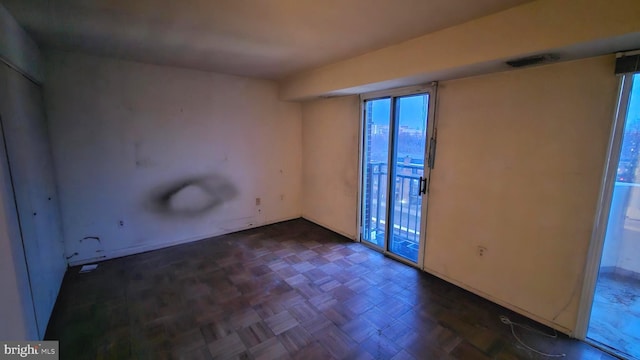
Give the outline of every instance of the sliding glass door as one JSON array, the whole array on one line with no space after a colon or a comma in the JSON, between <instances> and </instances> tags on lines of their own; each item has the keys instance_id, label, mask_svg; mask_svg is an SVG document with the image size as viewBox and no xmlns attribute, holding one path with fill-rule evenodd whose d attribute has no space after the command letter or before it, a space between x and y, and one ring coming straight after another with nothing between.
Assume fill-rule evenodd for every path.
<instances>
[{"instance_id":1,"label":"sliding glass door","mask_svg":"<svg viewBox=\"0 0 640 360\"><path fill-rule=\"evenodd\" d=\"M363 132L361 218L361 241L404 261L420 265L424 238L425 219L429 173L430 168L427 154L434 153L435 140L432 136L433 125L430 121L434 88L428 87L409 91L395 95L363 99Z\"/></svg>"},{"instance_id":2,"label":"sliding glass door","mask_svg":"<svg viewBox=\"0 0 640 360\"><path fill-rule=\"evenodd\" d=\"M610 200L602 212L609 211L603 245L586 338L600 346L622 356L636 359L640 359L640 166L640 74L623 76L619 111L620 121L616 123L613 149L615 153L610 156L611 161L617 161L617 169L609 180L610 186L606 191Z\"/></svg>"}]
</instances>

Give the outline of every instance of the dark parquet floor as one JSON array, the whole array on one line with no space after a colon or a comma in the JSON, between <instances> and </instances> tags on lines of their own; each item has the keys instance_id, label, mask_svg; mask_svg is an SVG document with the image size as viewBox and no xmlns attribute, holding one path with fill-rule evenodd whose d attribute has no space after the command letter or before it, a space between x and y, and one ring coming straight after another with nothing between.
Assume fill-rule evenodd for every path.
<instances>
[{"instance_id":1,"label":"dark parquet floor","mask_svg":"<svg viewBox=\"0 0 640 360\"><path fill-rule=\"evenodd\" d=\"M545 358L522 347L512 337L510 328L499 321L499 315L550 331L508 310L418 270L395 261L305 220L299 219L137 255L102 262L96 271L79 275L77 266L67 273L45 338L60 341L61 359L452 359L529 359ZM524 341L547 353L567 353L566 359L614 359L582 342L560 335L555 340L517 330Z\"/></svg>"}]
</instances>

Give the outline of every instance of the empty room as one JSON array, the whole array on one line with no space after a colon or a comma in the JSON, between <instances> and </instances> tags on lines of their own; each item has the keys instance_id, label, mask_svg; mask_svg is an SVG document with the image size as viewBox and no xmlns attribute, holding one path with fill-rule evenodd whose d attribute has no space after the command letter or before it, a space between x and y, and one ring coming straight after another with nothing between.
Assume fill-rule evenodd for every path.
<instances>
[{"instance_id":1,"label":"empty room","mask_svg":"<svg viewBox=\"0 0 640 360\"><path fill-rule=\"evenodd\" d=\"M634 0L212 0L208 1L94 0L0 0L0 358L106 359L640 359L640 1Z\"/></svg>"}]
</instances>

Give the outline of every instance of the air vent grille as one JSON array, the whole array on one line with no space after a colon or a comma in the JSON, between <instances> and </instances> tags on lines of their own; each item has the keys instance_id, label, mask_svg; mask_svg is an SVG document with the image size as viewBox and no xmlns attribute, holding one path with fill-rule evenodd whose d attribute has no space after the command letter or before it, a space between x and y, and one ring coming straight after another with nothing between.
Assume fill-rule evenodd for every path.
<instances>
[{"instance_id":1,"label":"air vent grille","mask_svg":"<svg viewBox=\"0 0 640 360\"><path fill-rule=\"evenodd\" d=\"M552 54L543 54L539 55L536 55L517 59L506 61L506 64L512 67L517 68L535 65L557 61L559 58L559 56Z\"/></svg>"}]
</instances>

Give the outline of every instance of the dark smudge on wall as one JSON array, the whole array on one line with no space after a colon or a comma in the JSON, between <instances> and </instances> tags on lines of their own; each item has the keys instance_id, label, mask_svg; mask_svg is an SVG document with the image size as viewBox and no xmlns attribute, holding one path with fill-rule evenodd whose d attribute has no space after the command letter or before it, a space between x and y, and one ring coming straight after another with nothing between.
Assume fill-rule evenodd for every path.
<instances>
[{"instance_id":1,"label":"dark smudge on wall","mask_svg":"<svg viewBox=\"0 0 640 360\"><path fill-rule=\"evenodd\" d=\"M220 206L224 203L231 200L237 196L238 192L236 188L228 179L221 175L217 174L210 174L208 175L198 176L181 179L170 183L159 186L151 192L147 198L146 204L148 209L156 213L163 215L177 217L194 217L202 215Z\"/></svg>"}]
</instances>

